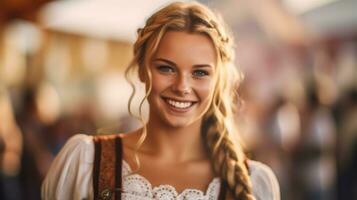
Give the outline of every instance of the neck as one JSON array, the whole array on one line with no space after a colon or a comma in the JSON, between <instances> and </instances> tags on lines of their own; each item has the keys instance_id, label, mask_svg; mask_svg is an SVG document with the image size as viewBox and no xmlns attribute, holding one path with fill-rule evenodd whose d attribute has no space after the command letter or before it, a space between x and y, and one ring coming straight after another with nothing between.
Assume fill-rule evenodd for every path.
<instances>
[{"instance_id":1,"label":"neck","mask_svg":"<svg viewBox=\"0 0 357 200\"><path fill-rule=\"evenodd\" d=\"M156 156L177 162L183 162L191 160L198 160L207 159L207 154L203 143L201 139L200 128L201 130L201 121L198 121L188 126L182 127L176 127L162 126L162 123L157 120L149 120L147 127L147 136L145 140L144 145L149 152Z\"/></svg>"}]
</instances>

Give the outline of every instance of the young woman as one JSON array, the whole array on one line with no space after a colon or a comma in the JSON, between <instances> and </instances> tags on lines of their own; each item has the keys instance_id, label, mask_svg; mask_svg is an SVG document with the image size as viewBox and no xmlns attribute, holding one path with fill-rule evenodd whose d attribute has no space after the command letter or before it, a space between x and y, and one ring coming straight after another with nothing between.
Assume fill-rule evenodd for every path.
<instances>
[{"instance_id":1,"label":"young woman","mask_svg":"<svg viewBox=\"0 0 357 200\"><path fill-rule=\"evenodd\" d=\"M234 137L237 133L233 125L234 108L238 100L236 92L239 77L233 62L232 39L227 33L218 17L206 7L198 3L187 3L177 2L169 5L155 13L148 19L144 28L138 30L138 37L134 45L134 58L126 73L138 72L140 80L146 85L146 95L144 99L149 102L149 118L143 127L130 133L109 136L104 139L96 136L76 135L70 139L54 161L42 187L42 199L204 199L275 200L280 199L279 188L276 178L267 166L247 159L240 145ZM104 183L110 184L103 187Z\"/></svg>"}]
</instances>

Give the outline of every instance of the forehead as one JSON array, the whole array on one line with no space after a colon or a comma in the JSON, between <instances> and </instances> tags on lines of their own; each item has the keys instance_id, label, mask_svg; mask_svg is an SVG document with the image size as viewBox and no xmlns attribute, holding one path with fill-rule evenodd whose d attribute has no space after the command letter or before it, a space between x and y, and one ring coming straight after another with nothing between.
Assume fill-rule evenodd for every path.
<instances>
[{"instance_id":1,"label":"forehead","mask_svg":"<svg viewBox=\"0 0 357 200\"><path fill-rule=\"evenodd\" d=\"M209 37L203 34L196 33L192 33L177 31L169 31L165 33L160 42L157 50L153 58L163 58L168 59L176 63L193 64L210 64L214 65L216 61L216 52L213 43Z\"/></svg>"}]
</instances>

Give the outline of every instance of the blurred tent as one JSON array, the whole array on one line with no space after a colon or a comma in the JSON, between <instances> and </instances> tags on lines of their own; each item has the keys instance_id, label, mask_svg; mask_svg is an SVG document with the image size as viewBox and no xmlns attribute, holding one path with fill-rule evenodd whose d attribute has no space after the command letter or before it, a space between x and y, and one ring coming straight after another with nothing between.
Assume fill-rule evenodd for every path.
<instances>
[{"instance_id":1,"label":"blurred tent","mask_svg":"<svg viewBox=\"0 0 357 200\"><path fill-rule=\"evenodd\" d=\"M143 26L147 17L157 9L173 1L171 0L156 0L152 1L134 0L129 1L107 0L78 0L74 1L58 1L47 4L41 11L41 21L45 28L56 31L81 35L104 39L124 41L129 42L133 42L136 36L136 29Z\"/></svg>"},{"instance_id":2,"label":"blurred tent","mask_svg":"<svg viewBox=\"0 0 357 200\"><path fill-rule=\"evenodd\" d=\"M357 36L357 0L340 0L338 1L334 1L332 2L305 12L301 14L303 20L307 27L320 35L325 38L344 38L348 37L352 38Z\"/></svg>"}]
</instances>

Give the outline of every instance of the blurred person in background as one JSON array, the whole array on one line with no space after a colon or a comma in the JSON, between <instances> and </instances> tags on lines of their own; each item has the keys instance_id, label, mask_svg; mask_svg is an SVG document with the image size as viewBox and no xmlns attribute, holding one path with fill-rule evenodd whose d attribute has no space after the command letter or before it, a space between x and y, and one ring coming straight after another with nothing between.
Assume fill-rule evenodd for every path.
<instances>
[{"instance_id":1,"label":"blurred person in background","mask_svg":"<svg viewBox=\"0 0 357 200\"><path fill-rule=\"evenodd\" d=\"M336 130L335 124L330 107L323 104L319 95L321 92L316 80L308 82L306 93L306 102L300 111L301 119L301 135L299 139L299 145L292 154L294 165L300 170L296 172L294 179L295 183L300 189L298 194L300 198L305 199L325 199L323 200L335 199L335 186L336 168L335 164Z\"/></svg>"},{"instance_id":2,"label":"blurred person in background","mask_svg":"<svg viewBox=\"0 0 357 200\"><path fill-rule=\"evenodd\" d=\"M0 87L0 199L5 200L11 200L22 199L21 192L21 188L19 175L21 166L22 149L23 141L22 135L19 128L16 123L13 110L12 104L9 96L6 89Z\"/></svg>"},{"instance_id":3,"label":"blurred person in background","mask_svg":"<svg viewBox=\"0 0 357 200\"><path fill-rule=\"evenodd\" d=\"M276 178L268 166L248 159L237 139L237 133L232 120L235 106L238 100L236 92L240 76L233 62L232 38L228 34L219 18L206 7L198 3L184 3L180 2L168 5L155 13L147 21L145 27L138 30L138 37L134 46L134 59L127 71L127 75L138 72L139 78L146 86L147 91L144 100L148 100L150 109L148 123L144 122L143 116L138 116L143 123L143 127L130 133L101 136L76 135L69 140L55 159L42 186L42 199L49 199L139 199L231 199L252 200L257 199L280 200L279 188Z\"/></svg>"},{"instance_id":4,"label":"blurred person in background","mask_svg":"<svg viewBox=\"0 0 357 200\"><path fill-rule=\"evenodd\" d=\"M40 185L46 173L53 158L51 151L47 143L46 138L48 138L47 128L50 124L42 120L40 110L38 106L38 88L27 87L24 89L21 108L17 116L17 121L22 132L24 141L23 146L21 169L21 182L23 189L23 195L28 199L40 199Z\"/></svg>"},{"instance_id":5,"label":"blurred person in background","mask_svg":"<svg viewBox=\"0 0 357 200\"><path fill-rule=\"evenodd\" d=\"M53 101L53 95L42 85L41 84L34 86L29 86L25 87L22 93L21 108L17 114L17 120L20 128L23 134L24 143L23 148L21 168L21 182L23 195L28 199L40 199L40 193L41 183L47 172L55 153L54 146L50 146L56 143L56 139L55 134L57 134L49 131L53 131L49 128L53 126L58 122L57 116L53 115L54 111L52 107L56 105L56 101Z\"/></svg>"},{"instance_id":6,"label":"blurred person in background","mask_svg":"<svg viewBox=\"0 0 357 200\"><path fill-rule=\"evenodd\" d=\"M337 181L338 185L338 199L357 199L357 135L357 89L351 87L346 93L341 96L334 109L334 114L337 124L338 132L341 133L338 142L339 142L337 154L338 177L339 177Z\"/></svg>"},{"instance_id":7,"label":"blurred person in background","mask_svg":"<svg viewBox=\"0 0 357 200\"><path fill-rule=\"evenodd\" d=\"M77 133L85 131L90 132L94 130L93 122L91 116L90 109L84 104L69 115L59 116L59 102L58 97L52 87L48 84L41 84L31 87L25 87L22 96L22 104L20 109L17 114L17 120L23 136L23 142L20 173L21 185L21 194L27 198L36 200L41 198L40 193L41 183L45 176L54 157L58 152L68 138Z\"/></svg>"}]
</instances>

